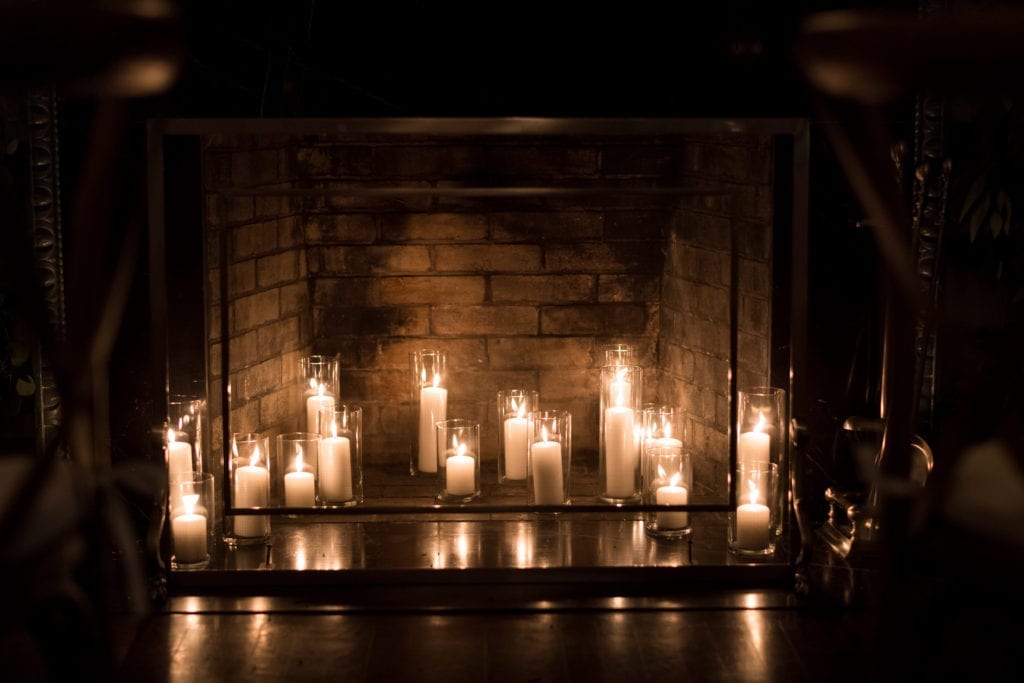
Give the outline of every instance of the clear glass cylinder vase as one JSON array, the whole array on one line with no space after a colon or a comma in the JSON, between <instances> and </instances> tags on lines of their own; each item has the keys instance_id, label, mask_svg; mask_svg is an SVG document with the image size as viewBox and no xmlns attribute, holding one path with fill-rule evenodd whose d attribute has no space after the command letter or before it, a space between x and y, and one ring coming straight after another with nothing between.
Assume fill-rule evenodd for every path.
<instances>
[{"instance_id":1,"label":"clear glass cylinder vase","mask_svg":"<svg viewBox=\"0 0 1024 683\"><path fill-rule=\"evenodd\" d=\"M636 365L604 366L601 371L599 446L599 497L606 502L621 503L637 502L640 497L640 452L642 425L641 420L641 403L643 392L643 368Z\"/></svg>"},{"instance_id":2,"label":"clear glass cylinder vase","mask_svg":"<svg viewBox=\"0 0 1024 683\"><path fill-rule=\"evenodd\" d=\"M498 474L498 482L502 484L511 483L525 483L527 478L528 424L528 415L539 408L538 392L534 390L518 389L508 389L497 391Z\"/></svg>"},{"instance_id":3,"label":"clear glass cylinder vase","mask_svg":"<svg viewBox=\"0 0 1024 683\"><path fill-rule=\"evenodd\" d=\"M421 349L410 353L411 407L410 423L413 425L410 460L410 475L436 474L438 470L438 453L436 439L436 423L447 419L448 383L447 355L445 351L434 349Z\"/></svg>"}]
</instances>

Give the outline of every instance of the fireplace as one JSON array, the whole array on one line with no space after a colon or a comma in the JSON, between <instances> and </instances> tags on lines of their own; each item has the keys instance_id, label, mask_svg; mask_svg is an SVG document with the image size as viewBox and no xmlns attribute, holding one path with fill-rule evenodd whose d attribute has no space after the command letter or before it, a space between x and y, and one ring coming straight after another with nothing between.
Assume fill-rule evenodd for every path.
<instances>
[{"instance_id":1,"label":"fireplace","mask_svg":"<svg viewBox=\"0 0 1024 683\"><path fill-rule=\"evenodd\" d=\"M806 238L807 126L792 120L411 119L301 120L170 120L151 122L152 240L168 249L153 265L156 292L165 294L169 393L201 396L206 416L204 463L224 487L232 432L276 434L301 430L305 422L299 360L314 353L337 358L341 374L339 401L360 405L367 497L355 510L316 509L303 516L326 524L324 514L396 514L414 520L447 512L421 495L407 469L415 430L408 377L411 351L444 348L449 360L448 412L480 423L481 470L487 494L463 513L527 515L526 500L490 481L498 468L496 391L513 385L535 389L544 407L571 412L578 495L563 514L605 512L588 487L598 471L601 351L608 343L628 344L644 370L643 403L675 406L685 413L683 442L694 457L690 511L722 515L736 503L730 473L734 462L737 387L782 386L792 402L800 402L798 355L803 322L802 255ZM793 543L775 558L783 566L792 562ZM639 503L618 508L625 517L645 511Z\"/></svg>"}]
</instances>

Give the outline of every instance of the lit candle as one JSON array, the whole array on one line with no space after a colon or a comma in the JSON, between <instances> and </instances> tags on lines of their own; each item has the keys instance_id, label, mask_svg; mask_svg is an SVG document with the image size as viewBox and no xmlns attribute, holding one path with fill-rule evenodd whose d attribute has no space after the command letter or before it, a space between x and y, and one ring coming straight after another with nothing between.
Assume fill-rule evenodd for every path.
<instances>
[{"instance_id":1,"label":"lit candle","mask_svg":"<svg viewBox=\"0 0 1024 683\"><path fill-rule=\"evenodd\" d=\"M268 506L269 488L269 473L267 469L260 465L260 447L256 446L249 461L249 465L238 467L235 473L235 507L264 507ZM269 516L239 516L234 517L234 533L241 537L258 537L266 535Z\"/></svg>"},{"instance_id":2,"label":"lit candle","mask_svg":"<svg viewBox=\"0 0 1024 683\"><path fill-rule=\"evenodd\" d=\"M607 409L605 413L605 459L606 491L608 496L616 498L627 498L634 495L636 486L636 473L639 462L639 454L636 441L634 418L634 412L630 407L614 406Z\"/></svg>"},{"instance_id":3,"label":"lit candle","mask_svg":"<svg viewBox=\"0 0 1024 683\"><path fill-rule=\"evenodd\" d=\"M663 449L667 449L676 454L682 454L682 442L678 439L672 437L671 423L666 422L662 429L665 435L662 437L648 437L645 441L645 448L650 449L656 448Z\"/></svg>"},{"instance_id":4,"label":"lit candle","mask_svg":"<svg viewBox=\"0 0 1024 683\"><path fill-rule=\"evenodd\" d=\"M770 529L770 514L767 506L758 502L760 492L755 482L749 481L749 493L750 503L738 505L736 517L737 530L736 542L738 547L745 550L763 550L769 547Z\"/></svg>"},{"instance_id":5,"label":"lit candle","mask_svg":"<svg viewBox=\"0 0 1024 683\"><path fill-rule=\"evenodd\" d=\"M527 449L528 443L527 434L528 420L524 417L525 403L518 405L513 397L512 402L513 409L517 411L517 415L506 419L504 423L505 467L505 475L508 479L523 480L527 477Z\"/></svg>"},{"instance_id":6,"label":"lit candle","mask_svg":"<svg viewBox=\"0 0 1024 683\"><path fill-rule=\"evenodd\" d=\"M289 507L309 507L315 505L315 478L312 472L303 470L303 456L301 446L296 446L297 452L294 471L287 473L284 478L285 488L285 504Z\"/></svg>"},{"instance_id":7,"label":"lit candle","mask_svg":"<svg viewBox=\"0 0 1024 683\"><path fill-rule=\"evenodd\" d=\"M352 499L352 475L350 438L337 436L337 423L333 419L330 424L331 436L321 439L319 447L319 455L318 472L320 479L320 488L321 498L326 501L346 501Z\"/></svg>"},{"instance_id":8,"label":"lit candle","mask_svg":"<svg viewBox=\"0 0 1024 683\"><path fill-rule=\"evenodd\" d=\"M747 468L751 467L758 463L769 463L770 438L768 433L764 432L765 425L764 416L760 414L759 419L753 430L739 435L737 446L737 461L739 466Z\"/></svg>"},{"instance_id":9,"label":"lit candle","mask_svg":"<svg viewBox=\"0 0 1024 683\"><path fill-rule=\"evenodd\" d=\"M321 409L333 409L335 404L334 397L325 393L325 386L322 384L316 384L316 379L310 379L311 386L316 385L317 393L307 398L306 404L307 426L307 431L314 433L321 433L319 422L319 414Z\"/></svg>"},{"instance_id":10,"label":"lit candle","mask_svg":"<svg viewBox=\"0 0 1024 683\"><path fill-rule=\"evenodd\" d=\"M447 390L438 386L440 382L440 375L435 373L432 386L421 387L420 401L418 469L423 472L433 473L437 471L438 461L435 426L438 421L446 420Z\"/></svg>"},{"instance_id":11,"label":"lit candle","mask_svg":"<svg viewBox=\"0 0 1024 683\"><path fill-rule=\"evenodd\" d=\"M561 443L554 441L548 441L548 436L546 428L542 427L542 440L531 444L531 462L534 492L534 503L544 505L558 505L564 503L564 494Z\"/></svg>"},{"instance_id":12,"label":"lit candle","mask_svg":"<svg viewBox=\"0 0 1024 683\"><path fill-rule=\"evenodd\" d=\"M673 474L668 485L659 486L655 492L655 499L657 504L672 505L683 505L688 503L688 492L686 488L680 485L681 476L678 472ZM685 529L688 525L688 512L661 512L657 514L658 529ZM659 475L664 476L664 472L659 466Z\"/></svg>"},{"instance_id":13,"label":"lit candle","mask_svg":"<svg viewBox=\"0 0 1024 683\"><path fill-rule=\"evenodd\" d=\"M459 444L454 455L447 457L445 466L446 490L449 495L469 495L475 493L475 458L467 454L466 444Z\"/></svg>"},{"instance_id":14,"label":"lit candle","mask_svg":"<svg viewBox=\"0 0 1024 683\"><path fill-rule=\"evenodd\" d=\"M193 465L192 448L190 443L176 441L176 435L173 428L169 428L167 433L168 441L168 469L171 482L186 480L191 480L193 473Z\"/></svg>"},{"instance_id":15,"label":"lit candle","mask_svg":"<svg viewBox=\"0 0 1024 683\"><path fill-rule=\"evenodd\" d=\"M207 517L194 511L199 498L199 494L184 494L182 498L185 513L177 516L172 520L172 531L175 560L182 564L193 564L207 560Z\"/></svg>"}]
</instances>

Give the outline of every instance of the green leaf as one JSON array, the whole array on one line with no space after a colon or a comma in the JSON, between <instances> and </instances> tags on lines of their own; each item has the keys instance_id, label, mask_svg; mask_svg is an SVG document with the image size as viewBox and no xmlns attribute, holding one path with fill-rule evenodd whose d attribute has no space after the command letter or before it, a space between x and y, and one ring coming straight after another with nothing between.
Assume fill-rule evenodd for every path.
<instances>
[{"instance_id":1,"label":"green leaf","mask_svg":"<svg viewBox=\"0 0 1024 683\"><path fill-rule=\"evenodd\" d=\"M29 375L25 375L17 379L16 386L16 393L20 396L30 396L34 394L36 386L33 378Z\"/></svg>"}]
</instances>

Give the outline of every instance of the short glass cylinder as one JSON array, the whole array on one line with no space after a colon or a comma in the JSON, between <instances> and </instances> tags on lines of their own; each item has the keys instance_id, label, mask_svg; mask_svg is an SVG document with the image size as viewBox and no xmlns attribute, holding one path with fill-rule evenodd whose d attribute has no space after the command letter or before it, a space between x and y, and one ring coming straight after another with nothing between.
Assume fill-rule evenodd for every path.
<instances>
[{"instance_id":1,"label":"short glass cylinder","mask_svg":"<svg viewBox=\"0 0 1024 683\"><path fill-rule=\"evenodd\" d=\"M436 423L447 419L448 385L447 357L445 350L421 349L410 353L411 407L410 424L414 425L412 435L410 461L410 474L435 474L438 470L438 454L436 438Z\"/></svg>"},{"instance_id":2,"label":"short glass cylinder","mask_svg":"<svg viewBox=\"0 0 1024 683\"><path fill-rule=\"evenodd\" d=\"M636 364L636 350L633 345L622 343L615 343L601 346L602 357L601 366L614 366L631 365Z\"/></svg>"},{"instance_id":3,"label":"short glass cylinder","mask_svg":"<svg viewBox=\"0 0 1024 683\"><path fill-rule=\"evenodd\" d=\"M203 472L179 476L172 479L169 500L172 549L171 564L173 569L189 570L205 568L209 564L211 546L215 524L214 478L211 472Z\"/></svg>"},{"instance_id":4,"label":"short glass cylinder","mask_svg":"<svg viewBox=\"0 0 1024 683\"><path fill-rule=\"evenodd\" d=\"M737 509L729 513L728 526L728 545L730 550L737 555L751 557L766 557L774 554L776 543L775 528L780 511L776 493L779 485L777 464L773 463L760 462L751 464L741 464L737 466L736 477Z\"/></svg>"},{"instance_id":5,"label":"short glass cylinder","mask_svg":"<svg viewBox=\"0 0 1024 683\"><path fill-rule=\"evenodd\" d=\"M539 408L538 391L521 389L509 389L497 391L498 459L498 482L503 484L508 483L525 483L527 478L528 422L527 415Z\"/></svg>"},{"instance_id":6,"label":"short glass cylinder","mask_svg":"<svg viewBox=\"0 0 1024 683\"><path fill-rule=\"evenodd\" d=\"M281 487L285 507L314 507L317 503L317 469L320 437L319 433L303 432L291 432L278 435L276 439L276 471L282 472Z\"/></svg>"},{"instance_id":7,"label":"short glass cylinder","mask_svg":"<svg viewBox=\"0 0 1024 683\"><path fill-rule=\"evenodd\" d=\"M752 387L737 390L737 464L753 464L767 462L775 464L778 471L778 482L775 493L777 500L775 504L779 510L783 510L787 497L787 484L789 473L788 445L789 441L786 393L784 389L773 387ZM782 534L783 514L773 519L773 534L777 536Z\"/></svg>"},{"instance_id":8,"label":"short glass cylinder","mask_svg":"<svg viewBox=\"0 0 1024 683\"><path fill-rule=\"evenodd\" d=\"M362 441L362 408L354 405L341 404L331 409L322 410L320 421L322 427L317 470L319 478L319 496L321 504L333 506L353 506L363 501Z\"/></svg>"},{"instance_id":9,"label":"short glass cylinder","mask_svg":"<svg viewBox=\"0 0 1024 683\"><path fill-rule=\"evenodd\" d=\"M651 448L657 447L674 448L681 452L684 448L687 433L686 412L680 407L658 404L645 404L642 409L642 416L641 420L642 428L641 452L642 456Z\"/></svg>"},{"instance_id":10,"label":"short glass cylinder","mask_svg":"<svg viewBox=\"0 0 1024 683\"><path fill-rule=\"evenodd\" d=\"M166 437L168 475L172 477L204 472L213 470L212 464L206 460L209 441L207 413L207 403L204 399L193 396L175 395L168 400L168 426Z\"/></svg>"},{"instance_id":11,"label":"short glass cylinder","mask_svg":"<svg viewBox=\"0 0 1024 683\"><path fill-rule=\"evenodd\" d=\"M462 418L452 418L436 422L436 447L439 454L438 463L438 490L437 499L441 502L469 502L480 495L480 423Z\"/></svg>"},{"instance_id":12,"label":"short glass cylinder","mask_svg":"<svg viewBox=\"0 0 1024 683\"><path fill-rule=\"evenodd\" d=\"M621 503L637 502L640 497L640 463L641 411L643 368L635 365L606 366L601 369L599 460L600 498L606 502Z\"/></svg>"},{"instance_id":13,"label":"short glass cylinder","mask_svg":"<svg viewBox=\"0 0 1024 683\"><path fill-rule=\"evenodd\" d=\"M689 496L692 489L692 462L690 453L683 450L681 446L662 444L645 446L643 458L643 480L644 484L643 503L653 505L685 505L689 503ZM692 530L687 512L683 511L645 512L645 530L651 536L666 538L682 538L690 535Z\"/></svg>"},{"instance_id":14,"label":"short glass cylinder","mask_svg":"<svg viewBox=\"0 0 1024 683\"><path fill-rule=\"evenodd\" d=\"M232 489L232 506L236 508L268 508L270 501L270 458L269 437L255 433L233 433L232 437L229 466ZM266 515L226 515L224 529L224 541L230 546L257 544L265 542L270 533L270 517Z\"/></svg>"},{"instance_id":15,"label":"short glass cylinder","mask_svg":"<svg viewBox=\"0 0 1024 683\"><path fill-rule=\"evenodd\" d=\"M340 395L340 365L338 356L311 355L299 358L301 380L303 391L303 403L305 418L304 430L308 432L322 432L318 422L321 409L333 408Z\"/></svg>"},{"instance_id":16,"label":"short glass cylinder","mask_svg":"<svg viewBox=\"0 0 1024 683\"><path fill-rule=\"evenodd\" d=\"M564 505L571 503L570 488L571 456L572 448L572 426L571 413L566 410L532 411L528 417L528 484L527 491L528 503L534 505Z\"/></svg>"}]
</instances>

